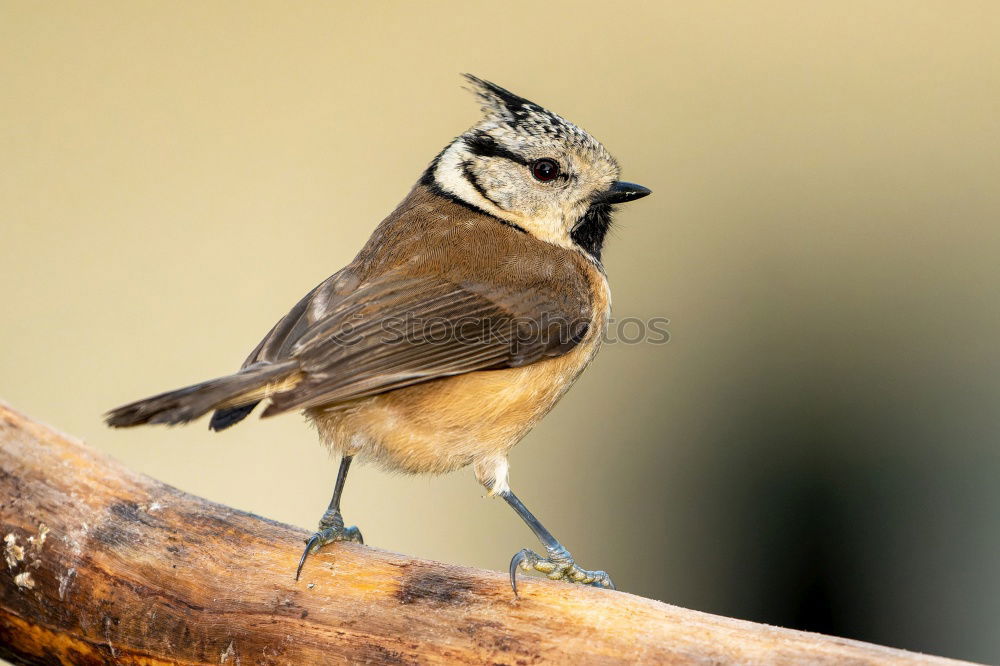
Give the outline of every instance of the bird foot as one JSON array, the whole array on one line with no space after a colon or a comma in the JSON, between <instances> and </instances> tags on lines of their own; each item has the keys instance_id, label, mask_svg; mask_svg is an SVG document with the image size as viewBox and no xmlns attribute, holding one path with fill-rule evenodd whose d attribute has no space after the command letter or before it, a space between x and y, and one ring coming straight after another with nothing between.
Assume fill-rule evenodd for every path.
<instances>
[{"instance_id":1,"label":"bird foot","mask_svg":"<svg viewBox=\"0 0 1000 666\"><path fill-rule=\"evenodd\" d=\"M537 571L546 575L549 579L558 580L610 589L616 589L609 575L603 571L590 571L578 567L569 552L561 546L557 548L549 548L547 559L528 549L523 549L512 558L510 565L510 579L515 596L517 596L517 570L532 571Z\"/></svg>"},{"instance_id":2,"label":"bird foot","mask_svg":"<svg viewBox=\"0 0 1000 666\"><path fill-rule=\"evenodd\" d=\"M359 529L354 526L344 526L343 521L338 514L335 520L328 520L326 515L320 524L320 530L314 534L306 541L306 545L297 568L295 580L298 581L303 567L309 555L316 552L325 545L335 542L346 541L364 544L363 537Z\"/></svg>"}]
</instances>

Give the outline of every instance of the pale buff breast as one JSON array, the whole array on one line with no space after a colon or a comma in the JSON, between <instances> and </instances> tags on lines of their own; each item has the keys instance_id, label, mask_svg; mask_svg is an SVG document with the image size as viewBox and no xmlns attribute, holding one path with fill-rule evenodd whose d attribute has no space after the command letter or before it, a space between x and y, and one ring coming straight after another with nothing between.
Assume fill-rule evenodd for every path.
<instances>
[{"instance_id":1,"label":"pale buff breast","mask_svg":"<svg viewBox=\"0 0 1000 666\"><path fill-rule=\"evenodd\" d=\"M308 409L306 413L315 424L323 441L336 451L369 460L391 470L413 473L444 473L490 458L503 457L557 402L591 361L598 350L610 316L610 296L606 279L601 271L588 263L586 269L594 297L593 318L587 336L567 354L522 367L470 373L432 381L348 403Z\"/></svg>"}]
</instances>

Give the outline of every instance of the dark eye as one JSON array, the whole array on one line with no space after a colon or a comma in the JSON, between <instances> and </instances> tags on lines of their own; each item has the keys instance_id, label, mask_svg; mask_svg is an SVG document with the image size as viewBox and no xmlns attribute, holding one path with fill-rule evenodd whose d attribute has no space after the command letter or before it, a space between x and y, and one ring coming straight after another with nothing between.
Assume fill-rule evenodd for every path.
<instances>
[{"instance_id":1,"label":"dark eye","mask_svg":"<svg viewBox=\"0 0 1000 666\"><path fill-rule=\"evenodd\" d=\"M559 175L560 171L558 163L554 160L548 158L545 158L534 161L531 165L531 169L533 177L542 182L548 182L553 180Z\"/></svg>"}]
</instances>

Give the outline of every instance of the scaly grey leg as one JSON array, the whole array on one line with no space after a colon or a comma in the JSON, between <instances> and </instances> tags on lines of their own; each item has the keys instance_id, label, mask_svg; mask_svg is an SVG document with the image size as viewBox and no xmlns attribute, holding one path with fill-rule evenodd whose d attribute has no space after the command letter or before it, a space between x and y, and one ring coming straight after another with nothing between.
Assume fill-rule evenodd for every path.
<instances>
[{"instance_id":1,"label":"scaly grey leg","mask_svg":"<svg viewBox=\"0 0 1000 666\"><path fill-rule=\"evenodd\" d=\"M317 551L323 546L338 541L349 541L363 544L363 537L357 527L352 526L346 527L340 512L340 502L347 476L353 456L344 456L341 461L333 495L328 507L319 524L319 531L306 541L306 546L298 565L295 580L299 580L301 572L308 555Z\"/></svg>"},{"instance_id":2,"label":"scaly grey leg","mask_svg":"<svg viewBox=\"0 0 1000 666\"><path fill-rule=\"evenodd\" d=\"M589 571L578 567L570 554L510 490L499 493L518 514L535 534L547 551L548 557L543 557L528 549L523 549L512 558L510 565L510 581L516 597L517 593L517 570L537 571L545 574L548 578L612 589L616 589L609 575L603 571Z\"/></svg>"}]
</instances>

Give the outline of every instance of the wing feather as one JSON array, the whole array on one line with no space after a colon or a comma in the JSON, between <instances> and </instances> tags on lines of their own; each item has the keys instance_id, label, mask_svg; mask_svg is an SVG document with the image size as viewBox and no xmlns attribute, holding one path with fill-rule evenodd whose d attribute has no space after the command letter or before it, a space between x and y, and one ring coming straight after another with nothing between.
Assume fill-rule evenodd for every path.
<instances>
[{"instance_id":1,"label":"wing feather","mask_svg":"<svg viewBox=\"0 0 1000 666\"><path fill-rule=\"evenodd\" d=\"M291 358L297 361L305 378L291 390L273 395L265 415L365 397L416 383L473 371L515 366L564 353L576 343L552 332L551 322L564 329L566 322L581 322L579 302L562 303L553 290L538 286L520 294L496 285L460 285L445 278L433 276L412 277L391 274L360 287L340 301L329 313L306 330L292 347Z\"/></svg>"}]
</instances>

